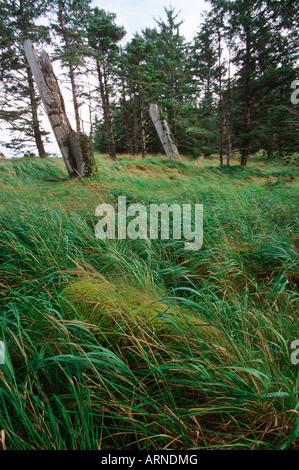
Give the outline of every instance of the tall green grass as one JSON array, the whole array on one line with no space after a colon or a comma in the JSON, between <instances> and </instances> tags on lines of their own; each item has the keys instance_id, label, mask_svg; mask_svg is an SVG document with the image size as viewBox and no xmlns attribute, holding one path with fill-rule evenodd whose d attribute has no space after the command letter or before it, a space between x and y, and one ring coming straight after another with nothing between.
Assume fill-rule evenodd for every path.
<instances>
[{"instance_id":1,"label":"tall green grass","mask_svg":"<svg viewBox=\"0 0 299 470\"><path fill-rule=\"evenodd\" d=\"M0 448L5 449L259 449L294 449L298 443L298 367L290 362L290 343L298 337L298 262L296 244L298 225L296 203L297 182L293 169L257 162L246 170L236 167L220 170L212 163L184 162L174 165L163 158L150 157L140 161L124 155L116 164L99 157L99 178L88 181L47 183L44 178L65 176L60 160L43 161L30 159L30 168L21 160L1 163L0 174L1 199L0 222L0 339L5 342L8 355L5 365L0 366ZM177 316L161 310L157 316L172 329L168 336L150 335L147 329L116 331L129 337L125 345L103 343L94 322L84 319L74 305L72 315L66 315L63 291L78 281L100 282L103 277L114 283L120 280L143 291L155 290L163 301L186 316L187 325L180 322ZM203 203L205 211L204 246L199 252L185 252L183 241L99 241L94 237L95 209L102 201L116 204L118 195L126 195L129 201L149 203Z\"/></svg>"}]
</instances>

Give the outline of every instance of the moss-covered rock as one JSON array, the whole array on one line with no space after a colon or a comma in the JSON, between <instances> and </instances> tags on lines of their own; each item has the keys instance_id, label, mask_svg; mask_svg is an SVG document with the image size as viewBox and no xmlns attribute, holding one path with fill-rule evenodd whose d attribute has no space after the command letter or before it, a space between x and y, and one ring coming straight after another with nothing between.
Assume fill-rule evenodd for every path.
<instances>
[{"instance_id":1,"label":"moss-covered rock","mask_svg":"<svg viewBox=\"0 0 299 470\"><path fill-rule=\"evenodd\" d=\"M228 342L216 327L208 324L200 318L196 311L187 310L177 306L170 306L165 302L160 300L158 293L143 290L132 286L124 282L111 282L104 278L95 277L71 283L62 293L64 315L68 318L73 318L78 314L80 319L90 325L94 326L93 332L100 337L100 341L106 346L121 346L134 343L140 339L146 341L159 340L168 345L174 345L186 340L190 346L201 337L203 342L207 342L220 351L224 347L229 349Z\"/></svg>"},{"instance_id":2,"label":"moss-covered rock","mask_svg":"<svg viewBox=\"0 0 299 470\"><path fill-rule=\"evenodd\" d=\"M127 343L134 336L139 337L150 334L166 335L171 333L171 329L170 322L165 321L162 316L166 314L173 315L174 313L167 304L158 300L158 295L142 291L139 289L120 282L116 283L105 280L91 279L71 283L62 293L63 300L63 307L66 317L73 317L76 311L85 323L86 322L97 327L97 333L101 335L103 339L114 345Z\"/></svg>"}]
</instances>

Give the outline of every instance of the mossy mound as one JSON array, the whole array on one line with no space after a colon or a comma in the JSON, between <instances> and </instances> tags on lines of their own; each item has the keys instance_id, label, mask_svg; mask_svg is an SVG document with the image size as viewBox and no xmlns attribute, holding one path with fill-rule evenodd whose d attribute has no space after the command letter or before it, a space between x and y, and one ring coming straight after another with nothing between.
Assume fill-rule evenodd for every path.
<instances>
[{"instance_id":1,"label":"mossy mound","mask_svg":"<svg viewBox=\"0 0 299 470\"><path fill-rule=\"evenodd\" d=\"M133 337L144 337L148 335L166 335L171 333L171 327L170 322L163 319L163 314L174 315L174 313L166 303L158 300L158 295L153 294L128 285L123 283L114 283L106 280L92 279L87 280L83 280L73 283L62 292L64 313L67 318L74 317L75 311L86 322L97 327L96 332L102 336L102 339L114 345L127 343Z\"/></svg>"},{"instance_id":2,"label":"mossy mound","mask_svg":"<svg viewBox=\"0 0 299 470\"><path fill-rule=\"evenodd\" d=\"M78 281L70 284L62 293L64 314L66 318L73 318L78 314L80 319L90 325L94 326L93 333L100 337L100 341L107 346L121 346L131 344L141 339L145 341L159 340L166 344L177 344L186 339L192 342L195 327L197 340L199 331L203 341L208 341L217 351L229 346L226 340L217 328L204 322L195 311L191 311L168 304L160 299L159 293L146 291L132 286L124 282L111 282L104 278L97 277Z\"/></svg>"}]
</instances>

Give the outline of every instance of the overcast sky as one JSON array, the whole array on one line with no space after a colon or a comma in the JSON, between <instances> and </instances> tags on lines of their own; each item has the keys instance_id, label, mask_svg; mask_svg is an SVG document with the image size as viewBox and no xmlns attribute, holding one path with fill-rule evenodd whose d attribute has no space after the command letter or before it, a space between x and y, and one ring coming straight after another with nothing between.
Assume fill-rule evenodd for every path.
<instances>
[{"instance_id":1,"label":"overcast sky","mask_svg":"<svg viewBox=\"0 0 299 470\"><path fill-rule=\"evenodd\" d=\"M164 7L174 7L176 12L180 12L179 19L184 21L181 27L181 32L188 41L192 39L202 20L201 14L206 10L209 10L209 3L204 0L171 0L173 1L163 0L93 0L92 5L117 14L116 23L125 27L127 34L125 41L129 40L136 32L139 33L146 27L155 27L155 19L166 18ZM50 132L52 144L46 144L46 151L53 153L59 153L58 147L53 136L50 126L46 117L43 123L44 128ZM2 152L7 156L16 156L15 152L13 152L0 145L0 152ZM67 110L71 111L69 117L72 124L73 124L72 116L73 112L72 105L68 101L67 96L65 96ZM0 140L9 139L9 137L4 130L3 122L0 128L1 136Z\"/></svg>"},{"instance_id":2,"label":"overcast sky","mask_svg":"<svg viewBox=\"0 0 299 470\"><path fill-rule=\"evenodd\" d=\"M204 0L174 0L170 1L166 0L94 0L93 5L106 10L117 13L117 23L123 25L126 29L129 37L136 32L141 32L142 29L148 26L153 27L155 24L154 18L165 18L164 7L173 6L177 12L181 11L180 18L185 20L181 28L181 33L185 36L187 40L191 40L201 21L201 13L205 10L209 10L209 3Z\"/></svg>"}]
</instances>

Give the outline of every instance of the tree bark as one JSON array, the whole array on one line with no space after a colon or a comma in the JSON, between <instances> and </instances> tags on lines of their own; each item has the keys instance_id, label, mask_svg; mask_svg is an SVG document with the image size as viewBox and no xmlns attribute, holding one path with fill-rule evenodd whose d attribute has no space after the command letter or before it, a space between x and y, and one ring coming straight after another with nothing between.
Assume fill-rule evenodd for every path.
<instances>
[{"instance_id":1,"label":"tree bark","mask_svg":"<svg viewBox=\"0 0 299 470\"><path fill-rule=\"evenodd\" d=\"M45 150L40 127L38 116L38 103L35 95L34 84L34 80L29 65L27 68L27 73L29 89L31 109L33 128L34 137L39 156L41 158L46 158L47 154Z\"/></svg>"},{"instance_id":2,"label":"tree bark","mask_svg":"<svg viewBox=\"0 0 299 470\"><path fill-rule=\"evenodd\" d=\"M30 40L25 40L24 45L25 53L44 105L47 114L56 139L70 176L72 177L76 176L87 177L96 173L96 168L94 156L91 143L88 143L89 139L85 134L78 132L74 133L67 116L63 97L56 77L53 70L48 54L44 50L38 57Z\"/></svg>"},{"instance_id":3,"label":"tree bark","mask_svg":"<svg viewBox=\"0 0 299 470\"><path fill-rule=\"evenodd\" d=\"M109 103L109 99L106 92L105 79L105 75L101 68L99 61L96 62L99 83L100 87L100 92L101 98L104 117L104 124L107 141L108 145L110 159L117 160L114 137L113 133L112 124L112 120L111 116Z\"/></svg>"},{"instance_id":4,"label":"tree bark","mask_svg":"<svg viewBox=\"0 0 299 470\"><path fill-rule=\"evenodd\" d=\"M124 113L124 122L126 141L126 149L129 154L132 154L132 142L130 138L129 121L129 113L127 105L127 102L124 93L123 94L122 101Z\"/></svg>"},{"instance_id":5,"label":"tree bark","mask_svg":"<svg viewBox=\"0 0 299 470\"><path fill-rule=\"evenodd\" d=\"M75 79L75 71L74 67L70 61L71 60L67 60L68 64L70 80L71 80L71 87L73 99L73 103L75 116L76 128L77 132L81 132L81 123L79 111L79 105L78 98L77 87ZM63 10L63 3L59 0L59 9L58 13L59 21L64 42L68 51L70 47L70 43L69 39L65 25Z\"/></svg>"},{"instance_id":6,"label":"tree bark","mask_svg":"<svg viewBox=\"0 0 299 470\"><path fill-rule=\"evenodd\" d=\"M172 139L168 125L165 119L161 119L157 104L151 104L149 110L150 115L164 149L167 156L171 159L180 159L180 157L177 148L174 143Z\"/></svg>"},{"instance_id":7,"label":"tree bark","mask_svg":"<svg viewBox=\"0 0 299 470\"><path fill-rule=\"evenodd\" d=\"M223 116L222 95L222 85L221 64L221 37L220 30L218 30L218 50L219 72L219 128L220 150L220 166L223 166Z\"/></svg>"},{"instance_id":8,"label":"tree bark","mask_svg":"<svg viewBox=\"0 0 299 470\"><path fill-rule=\"evenodd\" d=\"M246 27L246 40L245 63L245 75L244 79L245 83L245 92L244 96L245 100L244 119L244 131L245 135L243 139L242 146L241 162L241 166L246 166L248 161L250 145L250 139L248 135L250 129L251 117L250 87L250 66L251 50L250 27Z\"/></svg>"},{"instance_id":9,"label":"tree bark","mask_svg":"<svg viewBox=\"0 0 299 470\"><path fill-rule=\"evenodd\" d=\"M81 132L81 122L79 110L80 105L79 107L77 88L75 81L75 77L74 68L71 63L70 65L69 63L70 76L72 92L74 109L75 115L75 119L77 132Z\"/></svg>"},{"instance_id":10,"label":"tree bark","mask_svg":"<svg viewBox=\"0 0 299 470\"><path fill-rule=\"evenodd\" d=\"M227 166L230 166L230 162L232 155L232 148L231 127L231 57L230 52L229 50L228 72L228 78L227 99L226 120L225 128L226 144L226 156Z\"/></svg>"},{"instance_id":11,"label":"tree bark","mask_svg":"<svg viewBox=\"0 0 299 470\"><path fill-rule=\"evenodd\" d=\"M142 158L145 158L146 154L146 143L145 124L145 120L144 116L143 105L141 95L141 90L139 74L138 72L137 90L138 92L138 102L139 114L141 130L141 148Z\"/></svg>"}]
</instances>

